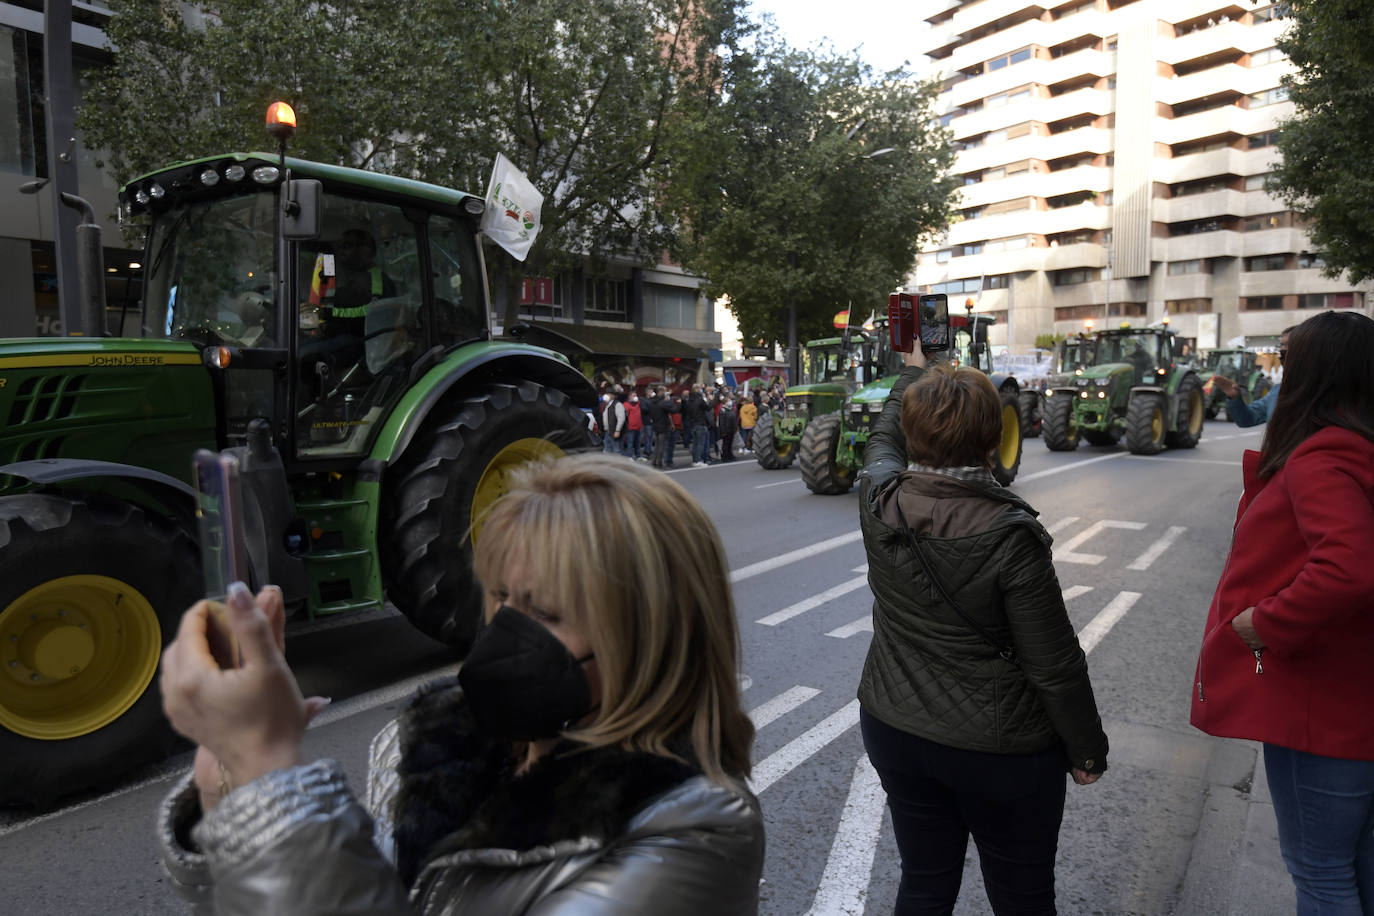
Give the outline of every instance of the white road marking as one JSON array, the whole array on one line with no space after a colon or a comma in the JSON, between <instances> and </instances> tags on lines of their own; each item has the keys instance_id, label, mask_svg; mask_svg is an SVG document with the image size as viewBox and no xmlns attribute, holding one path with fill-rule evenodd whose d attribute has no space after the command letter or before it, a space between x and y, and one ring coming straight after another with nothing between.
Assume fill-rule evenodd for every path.
<instances>
[{"instance_id":1,"label":"white road marking","mask_svg":"<svg viewBox=\"0 0 1374 916\"><path fill-rule=\"evenodd\" d=\"M1140 461L1155 461L1179 463L1203 463L1208 464L1238 467L1242 466L1242 461L1233 461L1209 459L1174 457L1162 458L1155 456L1133 455L1129 458Z\"/></svg>"},{"instance_id":2,"label":"white road marking","mask_svg":"<svg viewBox=\"0 0 1374 916\"><path fill-rule=\"evenodd\" d=\"M1130 453L1123 451L1115 453L1074 462L1027 475L1017 477L1015 483L1019 484L1064 472L1077 469L1089 464L1126 457Z\"/></svg>"},{"instance_id":3,"label":"white road marking","mask_svg":"<svg viewBox=\"0 0 1374 916\"><path fill-rule=\"evenodd\" d=\"M1163 535L1140 556L1126 567L1131 570L1147 570L1153 562L1159 558L1188 528L1181 526L1170 526Z\"/></svg>"},{"instance_id":4,"label":"white road marking","mask_svg":"<svg viewBox=\"0 0 1374 916\"><path fill-rule=\"evenodd\" d=\"M1141 597L1140 593L1121 591L1077 634L1080 644L1085 654L1090 653L1094 648L1126 614Z\"/></svg>"},{"instance_id":5,"label":"white road marking","mask_svg":"<svg viewBox=\"0 0 1374 916\"><path fill-rule=\"evenodd\" d=\"M759 489L779 486L782 485L802 482L802 479L800 477L761 485L757 485L752 488Z\"/></svg>"},{"instance_id":6,"label":"white road marking","mask_svg":"<svg viewBox=\"0 0 1374 916\"><path fill-rule=\"evenodd\" d=\"M837 628L826 633L827 636L838 638L849 638L861 632L874 632L874 627L871 614L869 614Z\"/></svg>"},{"instance_id":7,"label":"white road marking","mask_svg":"<svg viewBox=\"0 0 1374 916\"><path fill-rule=\"evenodd\" d=\"M794 769L859 722L859 700L854 700L841 709L771 754L755 766L750 782L754 794L760 794Z\"/></svg>"},{"instance_id":8,"label":"white road marking","mask_svg":"<svg viewBox=\"0 0 1374 916\"><path fill-rule=\"evenodd\" d=\"M731 572L731 583L736 583L851 543L862 540L863 535L861 531L854 531L848 534L842 535L740 568Z\"/></svg>"},{"instance_id":9,"label":"white road marking","mask_svg":"<svg viewBox=\"0 0 1374 916\"><path fill-rule=\"evenodd\" d=\"M868 583L867 575L863 575L844 582L825 591L757 620L760 625L775 626L792 618L829 602L853 591L866 587Z\"/></svg>"},{"instance_id":10,"label":"white road marking","mask_svg":"<svg viewBox=\"0 0 1374 916\"><path fill-rule=\"evenodd\" d=\"M1069 587L1063 590L1063 599L1067 601L1092 591L1094 587L1077 585Z\"/></svg>"},{"instance_id":11,"label":"white road marking","mask_svg":"<svg viewBox=\"0 0 1374 916\"><path fill-rule=\"evenodd\" d=\"M1053 535L1074 523L1080 520L1077 516L1070 516L1059 520L1052 525L1045 527L1048 534Z\"/></svg>"},{"instance_id":12,"label":"white road marking","mask_svg":"<svg viewBox=\"0 0 1374 916\"><path fill-rule=\"evenodd\" d=\"M1147 527L1145 523L1111 520L1100 520L1063 545L1061 549L1054 552L1054 560L1089 565L1098 565L1106 558L1102 555L1075 553L1075 549L1105 529L1141 530Z\"/></svg>"},{"instance_id":13,"label":"white road marking","mask_svg":"<svg viewBox=\"0 0 1374 916\"><path fill-rule=\"evenodd\" d=\"M1222 441L1232 439L1238 437L1237 433L1232 435L1214 436L1208 436L1206 441Z\"/></svg>"},{"instance_id":14,"label":"white road marking","mask_svg":"<svg viewBox=\"0 0 1374 916\"><path fill-rule=\"evenodd\" d=\"M878 842L881 834L883 809L886 799L879 777L865 754L858 759L848 795L826 865L810 911L811 916L863 916Z\"/></svg>"},{"instance_id":15,"label":"white road marking","mask_svg":"<svg viewBox=\"0 0 1374 916\"><path fill-rule=\"evenodd\" d=\"M802 686L795 686L767 701L749 712L749 716L753 722L755 729L759 730L821 693L818 689Z\"/></svg>"}]
</instances>

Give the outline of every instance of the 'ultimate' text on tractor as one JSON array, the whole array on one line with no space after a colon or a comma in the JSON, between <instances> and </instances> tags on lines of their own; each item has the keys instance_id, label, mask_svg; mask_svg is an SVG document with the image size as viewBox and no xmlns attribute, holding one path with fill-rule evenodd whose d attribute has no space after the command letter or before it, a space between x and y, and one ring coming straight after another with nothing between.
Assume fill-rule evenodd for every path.
<instances>
[{"instance_id":1,"label":"'ultimate' text on tractor","mask_svg":"<svg viewBox=\"0 0 1374 916\"><path fill-rule=\"evenodd\" d=\"M240 458L253 585L279 584L294 618L307 620L394 605L422 631L464 652L479 626L481 602L470 564L470 541L516 465L590 444L582 411L596 402L592 385L559 354L515 341L493 340L480 234L483 198L419 182L285 157L280 153L231 153L174 165L133 180L121 192L121 211L147 224L143 299L118 336L0 340L0 658L0 803L39 802L110 780L176 746L153 684L162 651L185 609L203 595L191 458L196 449L232 449Z\"/></svg>"}]
</instances>

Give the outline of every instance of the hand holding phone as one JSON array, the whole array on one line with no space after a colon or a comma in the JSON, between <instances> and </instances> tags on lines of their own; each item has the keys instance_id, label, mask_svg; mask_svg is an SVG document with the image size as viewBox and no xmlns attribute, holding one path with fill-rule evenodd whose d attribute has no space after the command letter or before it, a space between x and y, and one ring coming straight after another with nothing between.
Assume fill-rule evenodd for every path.
<instances>
[{"instance_id":1,"label":"hand holding phone","mask_svg":"<svg viewBox=\"0 0 1374 916\"><path fill-rule=\"evenodd\" d=\"M239 479L239 464L234 456L199 449L193 459L197 493L197 514L199 522L201 554L206 597L210 612L208 620L207 637L212 655L222 668L236 667L239 659L238 648L228 621L226 604L230 585L235 581L247 583L249 579L246 548L243 538L243 515Z\"/></svg>"}]
</instances>

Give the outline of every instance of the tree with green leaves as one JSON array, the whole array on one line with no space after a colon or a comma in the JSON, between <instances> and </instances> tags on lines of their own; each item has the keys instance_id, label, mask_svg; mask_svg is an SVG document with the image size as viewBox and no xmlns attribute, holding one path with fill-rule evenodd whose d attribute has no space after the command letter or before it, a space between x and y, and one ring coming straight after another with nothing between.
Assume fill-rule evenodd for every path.
<instances>
[{"instance_id":1,"label":"tree with green leaves","mask_svg":"<svg viewBox=\"0 0 1374 916\"><path fill-rule=\"evenodd\" d=\"M323 4L308 0L217 0L212 12L188 11L172 0L111 0L110 38L117 51L111 66L95 73L79 118L91 146L105 150L120 182L170 161L263 146L262 119L268 102L283 98L296 108L300 125L292 154L315 160L378 170L482 193L496 152L504 152L545 194L542 232L523 267L500 254L493 261L511 293L522 276L609 254L650 259L672 238L658 202L669 160L681 161L686 153L672 148L687 113L709 107L702 98L719 92L719 48L732 42L739 29L735 0L349 0ZM519 297L507 295L506 324L513 324Z\"/></svg>"},{"instance_id":2,"label":"tree with green leaves","mask_svg":"<svg viewBox=\"0 0 1374 916\"><path fill-rule=\"evenodd\" d=\"M947 132L934 124L932 110L937 88L905 71L877 74L854 56L792 49L766 30L722 64L722 92L710 109L689 122L693 143L719 152L715 156L691 155L672 172L670 193L682 230L681 259L686 267L708 279L708 293L727 296L745 341L786 341L789 307L795 302L798 341L831 334L832 315L848 307L857 319L885 308L887 294L901 284L913 267L921 242L946 227L956 186L948 171L954 155Z\"/></svg>"},{"instance_id":3,"label":"tree with green leaves","mask_svg":"<svg viewBox=\"0 0 1374 916\"><path fill-rule=\"evenodd\" d=\"M1334 277L1346 271L1352 284L1374 278L1374 212L1367 204L1374 196L1374 176L1366 166L1374 141L1374 98L1368 89L1374 81L1374 46L1368 38L1374 33L1374 6L1363 0L1294 0L1288 3L1292 25L1276 44L1295 63L1298 72L1282 81L1296 107L1296 115L1282 124L1278 145L1281 158L1267 184L1308 225L1313 245L1323 253L1327 274Z\"/></svg>"}]
</instances>

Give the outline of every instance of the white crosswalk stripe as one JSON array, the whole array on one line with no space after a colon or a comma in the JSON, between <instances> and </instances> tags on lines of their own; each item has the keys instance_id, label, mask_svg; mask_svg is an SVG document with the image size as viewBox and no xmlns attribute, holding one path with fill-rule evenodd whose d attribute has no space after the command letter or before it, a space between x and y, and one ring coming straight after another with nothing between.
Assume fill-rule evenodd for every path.
<instances>
[{"instance_id":1,"label":"white crosswalk stripe","mask_svg":"<svg viewBox=\"0 0 1374 916\"><path fill-rule=\"evenodd\" d=\"M1101 520L1094 523L1082 532L1064 544L1062 548L1054 552L1054 560L1060 562L1096 565L1104 561L1106 557L1102 555L1075 552L1077 548L1107 529L1142 530L1147 527L1145 523L1113 520Z\"/></svg>"},{"instance_id":2,"label":"white crosswalk stripe","mask_svg":"<svg viewBox=\"0 0 1374 916\"><path fill-rule=\"evenodd\" d=\"M818 689L798 685L792 688L755 708L749 714L756 730L760 730L821 693Z\"/></svg>"},{"instance_id":3,"label":"white crosswalk stripe","mask_svg":"<svg viewBox=\"0 0 1374 916\"><path fill-rule=\"evenodd\" d=\"M1182 534L1186 532L1187 528L1182 526L1170 526L1163 535L1132 563L1128 564L1127 569L1140 571L1147 570L1153 562L1159 558Z\"/></svg>"},{"instance_id":4,"label":"white crosswalk stripe","mask_svg":"<svg viewBox=\"0 0 1374 916\"><path fill-rule=\"evenodd\" d=\"M810 911L813 916L863 916L877 845L881 836L883 810L886 800L879 777L865 754L858 759L848 795L832 845L828 860Z\"/></svg>"},{"instance_id":5,"label":"white crosswalk stripe","mask_svg":"<svg viewBox=\"0 0 1374 916\"><path fill-rule=\"evenodd\" d=\"M755 765L750 783L752 790L755 794L760 794L859 722L859 700L853 700L845 706L765 758Z\"/></svg>"}]
</instances>

